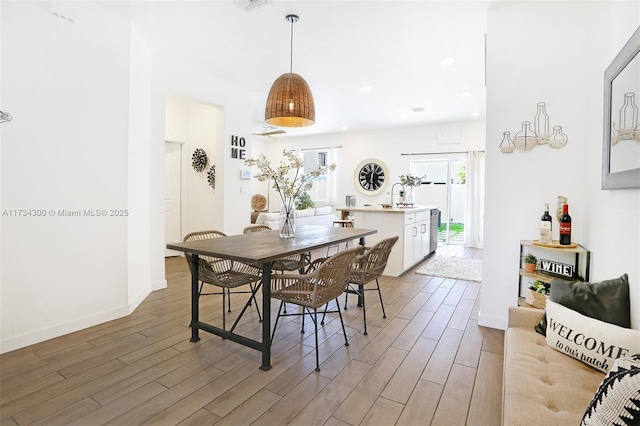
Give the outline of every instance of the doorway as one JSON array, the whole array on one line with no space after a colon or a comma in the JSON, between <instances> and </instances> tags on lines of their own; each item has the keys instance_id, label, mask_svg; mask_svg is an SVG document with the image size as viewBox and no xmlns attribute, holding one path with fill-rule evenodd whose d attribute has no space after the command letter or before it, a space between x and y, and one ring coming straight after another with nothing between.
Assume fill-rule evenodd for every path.
<instances>
[{"instance_id":1,"label":"doorway","mask_svg":"<svg viewBox=\"0 0 640 426\"><path fill-rule=\"evenodd\" d=\"M181 227L182 217L182 213L181 209L182 199L181 189L182 183L182 144L174 142L166 141L165 144L165 200L164 204L165 222L165 243L180 242L182 238L182 231ZM178 256L182 253L165 248L165 257Z\"/></svg>"},{"instance_id":2,"label":"doorway","mask_svg":"<svg viewBox=\"0 0 640 426\"><path fill-rule=\"evenodd\" d=\"M456 245L464 245L465 239L465 224L467 196L466 173L467 162L465 157L461 158L435 159L416 160L412 162L413 173L419 176L426 176L418 190L419 204L437 205L441 211L441 218L438 230L438 246L449 244Z\"/></svg>"}]
</instances>

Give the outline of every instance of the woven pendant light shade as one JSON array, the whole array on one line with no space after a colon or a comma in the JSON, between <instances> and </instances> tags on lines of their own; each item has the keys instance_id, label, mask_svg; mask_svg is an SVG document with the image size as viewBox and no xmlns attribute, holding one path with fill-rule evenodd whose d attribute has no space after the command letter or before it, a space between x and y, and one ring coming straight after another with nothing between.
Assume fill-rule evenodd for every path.
<instances>
[{"instance_id":1,"label":"woven pendant light shade","mask_svg":"<svg viewBox=\"0 0 640 426\"><path fill-rule=\"evenodd\" d=\"M308 84L300 75L293 73L287 73L282 75L273 83L268 96L265 109L265 120L267 124L282 127L301 127L313 125L315 122L315 108L313 96Z\"/></svg>"}]
</instances>

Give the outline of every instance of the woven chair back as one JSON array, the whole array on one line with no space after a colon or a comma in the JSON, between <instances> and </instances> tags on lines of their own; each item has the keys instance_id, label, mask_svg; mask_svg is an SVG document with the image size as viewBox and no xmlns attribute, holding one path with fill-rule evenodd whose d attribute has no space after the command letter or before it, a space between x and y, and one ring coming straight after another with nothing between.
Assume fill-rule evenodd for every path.
<instances>
[{"instance_id":1,"label":"woven chair back","mask_svg":"<svg viewBox=\"0 0 640 426\"><path fill-rule=\"evenodd\" d=\"M383 240L379 242L364 253L356 258L354 262L349 280L350 283L359 284L365 284L380 277L384 271L390 254L393 247L399 238L397 235Z\"/></svg>"},{"instance_id":2,"label":"woven chair back","mask_svg":"<svg viewBox=\"0 0 640 426\"><path fill-rule=\"evenodd\" d=\"M271 231L271 228L265 225L251 225L244 228L243 233L244 234L250 233L257 232Z\"/></svg>"},{"instance_id":3,"label":"woven chair back","mask_svg":"<svg viewBox=\"0 0 640 426\"><path fill-rule=\"evenodd\" d=\"M260 279L261 270L257 267L240 262L209 256L199 255L198 272L200 280L204 282L227 288L234 288ZM186 235L183 240L184 242L204 240L223 237L227 235L219 231L210 230L194 232ZM192 265L192 256L188 253L184 253L191 271Z\"/></svg>"},{"instance_id":4,"label":"woven chair back","mask_svg":"<svg viewBox=\"0 0 640 426\"><path fill-rule=\"evenodd\" d=\"M207 276L209 273L207 266L208 265L216 274L222 274L231 269L232 269L233 261L210 256L200 255L199 258L201 259L199 272L201 276ZM227 235L222 232L214 230L208 230L206 231L199 231L190 233L185 236L183 240L185 242L197 241L223 237ZM191 269L191 254L185 253L188 262ZM207 265L203 265L203 260Z\"/></svg>"},{"instance_id":5,"label":"woven chair back","mask_svg":"<svg viewBox=\"0 0 640 426\"><path fill-rule=\"evenodd\" d=\"M345 290L350 274L352 263L360 251L359 247L337 253L323 262L314 273L315 275L313 282L315 286L312 306L316 307L320 307L341 295Z\"/></svg>"}]
</instances>

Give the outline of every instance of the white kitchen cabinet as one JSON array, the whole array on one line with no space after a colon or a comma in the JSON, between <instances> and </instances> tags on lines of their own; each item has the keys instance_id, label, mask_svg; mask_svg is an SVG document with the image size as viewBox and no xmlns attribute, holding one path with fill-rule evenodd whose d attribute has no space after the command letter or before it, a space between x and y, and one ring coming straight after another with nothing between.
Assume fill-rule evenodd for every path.
<instances>
[{"instance_id":1,"label":"white kitchen cabinet","mask_svg":"<svg viewBox=\"0 0 640 426\"><path fill-rule=\"evenodd\" d=\"M343 217L350 216L354 217L354 224L355 228L375 229L379 232L366 238L366 245L371 246L384 239L395 236L399 236L399 240L393 248L387 263L384 275L398 276L410 269L436 249L431 246L431 211L438 207L390 208L372 207L348 207L335 209L342 212Z\"/></svg>"}]
</instances>

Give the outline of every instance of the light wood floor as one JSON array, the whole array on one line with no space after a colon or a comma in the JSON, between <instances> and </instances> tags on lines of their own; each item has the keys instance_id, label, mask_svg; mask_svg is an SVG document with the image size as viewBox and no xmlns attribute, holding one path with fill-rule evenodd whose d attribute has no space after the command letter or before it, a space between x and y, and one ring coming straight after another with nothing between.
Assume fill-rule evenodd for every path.
<instances>
[{"instance_id":1,"label":"light wood floor","mask_svg":"<svg viewBox=\"0 0 640 426\"><path fill-rule=\"evenodd\" d=\"M307 325L305 335L300 333L300 317L281 318L272 348L272 370L259 371L260 353L201 331L201 342L189 343L189 275L184 258L169 258L166 262L168 288L152 293L132 315L0 356L0 421L1 425L28 424L53 425L284 425L430 425L500 425L503 332L477 326L479 283L425 276L410 272L399 278L384 277L381 282L387 316L384 320L375 291L367 294L368 337L362 334L362 315L353 296L344 315L350 344L346 348L337 314L329 317L319 333L321 370L316 374L313 324ZM207 296L201 300L202 320L213 323L221 318L220 296ZM482 259L482 251L447 245L438 249L438 254ZM260 327L254 311L241 319L241 332L259 339ZM245 295L233 295L234 317Z\"/></svg>"}]
</instances>

